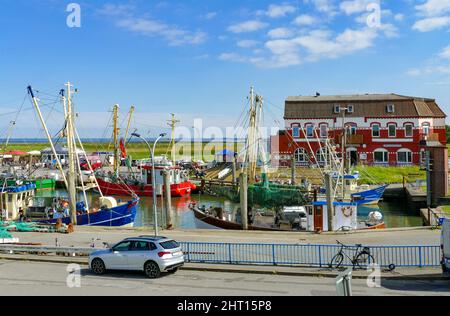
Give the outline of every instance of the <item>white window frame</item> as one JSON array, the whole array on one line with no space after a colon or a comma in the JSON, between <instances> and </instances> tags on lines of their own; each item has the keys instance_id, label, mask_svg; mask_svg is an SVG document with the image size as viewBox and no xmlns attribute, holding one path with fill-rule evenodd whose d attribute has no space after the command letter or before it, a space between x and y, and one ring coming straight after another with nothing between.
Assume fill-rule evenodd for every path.
<instances>
[{"instance_id":1,"label":"white window frame","mask_svg":"<svg viewBox=\"0 0 450 316\"><path fill-rule=\"evenodd\" d=\"M431 124L429 123L423 123L422 126L422 131L424 136L429 136L430 134Z\"/></svg>"},{"instance_id":2,"label":"white window frame","mask_svg":"<svg viewBox=\"0 0 450 316\"><path fill-rule=\"evenodd\" d=\"M306 124L305 127L306 134L306 138L314 138L315 136L315 128L314 124ZM309 128L311 128L312 134L309 133Z\"/></svg>"},{"instance_id":3,"label":"white window frame","mask_svg":"<svg viewBox=\"0 0 450 316\"><path fill-rule=\"evenodd\" d=\"M397 163L400 164L412 164L413 160L413 154L411 150L402 148L398 151L397 152ZM400 161L399 156L401 154L406 154L406 161Z\"/></svg>"},{"instance_id":4,"label":"white window frame","mask_svg":"<svg viewBox=\"0 0 450 316\"><path fill-rule=\"evenodd\" d=\"M373 160L375 164L388 164L389 162L389 152L387 150L383 149L378 149L373 152ZM383 155L383 161L377 161L376 158L376 154L378 153L382 153ZM386 157L387 159L387 160L385 159Z\"/></svg>"},{"instance_id":5,"label":"white window frame","mask_svg":"<svg viewBox=\"0 0 450 316\"><path fill-rule=\"evenodd\" d=\"M387 107L387 113L395 113L395 105L393 104L388 104Z\"/></svg>"},{"instance_id":6,"label":"white window frame","mask_svg":"<svg viewBox=\"0 0 450 316\"><path fill-rule=\"evenodd\" d=\"M396 138L397 136L397 125L393 123L389 123L387 127L388 127L388 137L391 138ZM392 131L390 129L392 125L393 126L395 127L395 134L393 137L390 132Z\"/></svg>"},{"instance_id":7,"label":"white window frame","mask_svg":"<svg viewBox=\"0 0 450 316\"><path fill-rule=\"evenodd\" d=\"M414 135L414 125L412 123L408 123L404 125L405 135L406 138L412 138ZM410 126L411 128L411 133L409 136L407 133L407 127Z\"/></svg>"},{"instance_id":8,"label":"white window frame","mask_svg":"<svg viewBox=\"0 0 450 316\"><path fill-rule=\"evenodd\" d=\"M347 111L349 114L353 114L354 112L354 105L351 104L347 106Z\"/></svg>"},{"instance_id":9,"label":"white window frame","mask_svg":"<svg viewBox=\"0 0 450 316\"><path fill-rule=\"evenodd\" d=\"M320 137L323 138L328 138L328 125L326 124L321 124L320 127Z\"/></svg>"},{"instance_id":10,"label":"white window frame","mask_svg":"<svg viewBox=\"0 0 450 316\"><path fill-rule=\"evenodd\" d=\"M336 104L332 107L334 107L333 110L335 114L340 114L341 112L341 106L339 104Z\"/></svg>"},{"instance_id":11,"label":"white window frame","mask_svg":"<svg viewBox=\"0 0 450 316\"><path fill-rule=\"evenodd\" d=\"M294 159L296 163L304 163L308 162L308 156L307 151L303 148L299 148L295 151L294 155ZM303 160L298 158L303 157Z\"/></svg>"},{"instance_id":12,"label":"white window frame","mask_svg":"<svg viewBox=\"0 0 450 316\"><path fill-rule=\"evenodd\" d=\"M373 124L372 127L372 137L375 138L380 138L381 136L381 124L377 123L375 124ZM374 127L377 126L378 128L378 133L377 137L375 134L374 136Z\"/></svg>"}]
</instances>

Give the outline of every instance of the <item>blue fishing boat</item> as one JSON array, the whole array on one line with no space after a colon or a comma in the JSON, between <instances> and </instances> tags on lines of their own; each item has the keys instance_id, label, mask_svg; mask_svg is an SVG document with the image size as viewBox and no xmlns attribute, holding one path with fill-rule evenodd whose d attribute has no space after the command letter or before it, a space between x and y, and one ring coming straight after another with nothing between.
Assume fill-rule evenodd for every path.
<instances>
[{"instance_id":1,"label":"blue fishing boat","mask_svg":"<svg viewBox=\"0 0 450 316\"><path fill-rule=\"evenodd\" d=\"M383 196L387 187L387 185L383 185L385 186L380 186L373 189L371 189L351 194L352 200L359 205L375 205L379 203Z\"/></svg>"},{"instance_id":2,"label":"blue fishing boat","mask_svg":"<svg viewBox=\"0 0 450 316\"><path fill-rule=\"evenodd\" d=\"M139 201L138 199L133 199L127 203L111 208L99 210L98 212L88 213L77 216L77 226L91 226L114 227L132 227L134 223L137 211L137 208ZM45 224L55 224L59 220L56 218L53 219L37 220L38 223ZM71 219L70 216L61 218L62 222L67 225L71 223Z\"/></svg>"}]
</instances>

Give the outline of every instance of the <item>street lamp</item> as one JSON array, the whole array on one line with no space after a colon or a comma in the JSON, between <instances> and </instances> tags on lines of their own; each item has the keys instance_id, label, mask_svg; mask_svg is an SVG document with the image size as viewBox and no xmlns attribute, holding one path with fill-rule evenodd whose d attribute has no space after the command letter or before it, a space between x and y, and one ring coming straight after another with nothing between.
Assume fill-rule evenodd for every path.
<instances>
[{"instance_id":1,"label":"street lamp","mask_svg":"<svg viewBox=\"0 0 450 316\"><path fill-rule=\"evenodd\" d=\"M154 155L158 141L167 135L164 133L159 135L159 136L154 143L153 148L153 150L147 140L139 134L133 132L132 136L141 139L148 147L149 151L151 155L152 171L152 178L153 200L154 223L155 236L157 237L159 235L158 228L157 204L156 187L155 162L154 159Z\"/></svg>"}]
</instances>

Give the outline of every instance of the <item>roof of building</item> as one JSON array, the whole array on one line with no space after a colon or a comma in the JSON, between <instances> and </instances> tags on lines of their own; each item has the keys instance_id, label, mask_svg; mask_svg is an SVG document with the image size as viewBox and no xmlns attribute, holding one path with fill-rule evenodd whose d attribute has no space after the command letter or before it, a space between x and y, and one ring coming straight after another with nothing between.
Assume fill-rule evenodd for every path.
<instances>
[{"instance_id":1,"label":"roof of building","mask_svg":"<svg viewBox=\"0 0 450 316\"><path fill-rule=\"evenodd\" d=\"M285 119L321 118L340 117L340 113L334 113L334 106L339 105L343 106L354 105L354 113L348 113L347 117L424 117L445 118L446 115L439 106L434 99L399 95L397 94L365 94L363 95L307 96L296 96L287 98L285 108ZM387 106L388 104L393 104L395 108L394 113L387 113Z\"/></svg>"}]
</instances>

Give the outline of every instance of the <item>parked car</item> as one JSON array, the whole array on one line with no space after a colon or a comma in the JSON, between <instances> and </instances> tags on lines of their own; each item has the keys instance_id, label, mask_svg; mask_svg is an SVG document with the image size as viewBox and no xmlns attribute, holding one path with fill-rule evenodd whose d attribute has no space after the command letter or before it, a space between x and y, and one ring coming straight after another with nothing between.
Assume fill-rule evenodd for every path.
<instances>
[{"instance_id":1,"label":"parked car","mask_svg":"<svg viewBox=\"0 0 450 316\"><path fill-rule=\"evenodd\" d=\"M446 219L443 223L442 228L441 246L442 252L442 268L444 273L449 273L450 271L450 219Z\"/></svg>"},{"instance_id":2,"label":"parked car","mask_svg":"<svg viewBox=\"0 0 450 316\"><path fill-rule=\"evenodd\" d=\"M163 237L140 236L136 238L129 238L120 242L109 249L95 252L90 255L89 262L90 269L95 273L99 275L104 274L109 270L143 271L149 278L159 278L162 272L175 273L185 262L184 255L179 244L174 240Z\"/></svg>"}]
</instances>

